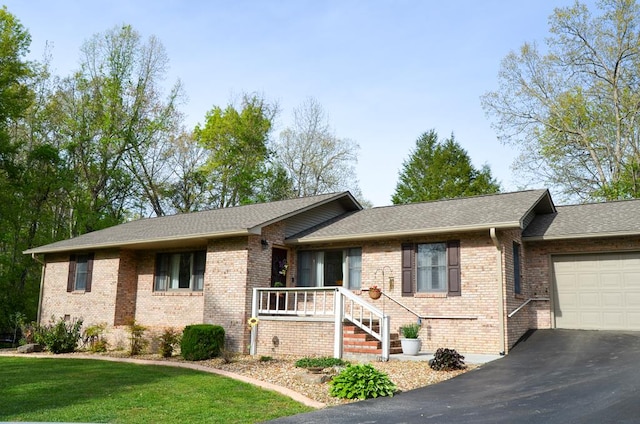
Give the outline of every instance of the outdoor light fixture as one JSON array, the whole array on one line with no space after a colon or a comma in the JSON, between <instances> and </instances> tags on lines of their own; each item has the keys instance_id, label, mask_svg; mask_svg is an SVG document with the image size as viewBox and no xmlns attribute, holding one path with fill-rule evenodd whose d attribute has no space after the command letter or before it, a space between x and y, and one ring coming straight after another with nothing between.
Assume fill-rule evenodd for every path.
<instances>
[{"instance_id":1,"label":"outdoor light fixture","mask_svg":"<svg viewBox=\"0 0 640 424\"><path fill-rule=\"evenodd\" d=\"M262 239L261 242L261 246L262 244L263 249L267 249L269 244L268 245L268 241L266 239Z\"/></svg>"}]
</instances>

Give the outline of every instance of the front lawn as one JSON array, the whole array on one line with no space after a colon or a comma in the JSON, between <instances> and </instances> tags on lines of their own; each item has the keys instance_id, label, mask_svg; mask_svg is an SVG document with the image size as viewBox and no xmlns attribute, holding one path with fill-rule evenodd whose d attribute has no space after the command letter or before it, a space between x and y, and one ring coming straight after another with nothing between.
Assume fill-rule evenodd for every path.
<instances>
[{"instance_id":1,"label":"front lawn","mask_svg":"<svg viewBox=\"0 0 640 424\"><path fill-rule=\"evenodd\" d=\"M313 409L279 394L228 378L187 369L78 359L0 357L0 421L47 421L137 423L253 423L309 411Z\"/></svg>"}]
</instances>

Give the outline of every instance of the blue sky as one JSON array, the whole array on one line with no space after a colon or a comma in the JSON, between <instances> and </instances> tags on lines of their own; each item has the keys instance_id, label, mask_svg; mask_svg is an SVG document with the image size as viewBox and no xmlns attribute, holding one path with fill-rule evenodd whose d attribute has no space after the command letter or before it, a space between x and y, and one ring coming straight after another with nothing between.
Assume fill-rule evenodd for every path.
<instances>
[{"instance_id":1,"label":"blue sky","mask_svg":"<svg viewBox=\"0 0 640 424\"><path fill-rule=\"evenodd\" d=\"M572 5L572 0L545 1L541 0L379 1L354 0L208 1L119 0L99 1L10 0L3 2L32 34L31 58L41 59L46 41L52 44L53 67L56 74L67 75L78 67L80 46L93 35L124 23L132 25L144 38L155 34L165 46L170 61L167 88L180 78L188 98L183 106L187 127L194 127L214 105L224 106L243 92L259 92L269 100L278 102L281 110L275 135L291 123L292 110L309 96L316 98L329 114L330 123L338 137L354 139L360 146L357 176L364 198L379 206L390 204L402 163L409 156L420 134L434 128L443 139L453 133L477 167L487 163L506 191L524 188L525 182L514 180L510 166L517 151L499 143L480 104L480 96L497 87L500 61L527 41L543 43L548 34L548 18L554 8Z\"/></svg>"}]
</instances>

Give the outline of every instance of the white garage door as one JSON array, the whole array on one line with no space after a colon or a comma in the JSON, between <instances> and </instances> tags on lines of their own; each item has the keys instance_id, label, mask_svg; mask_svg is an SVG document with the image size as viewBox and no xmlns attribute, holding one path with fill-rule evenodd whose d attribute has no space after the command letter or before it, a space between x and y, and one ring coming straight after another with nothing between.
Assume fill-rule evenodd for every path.
<instances>
[{"instance_id":1,"label":"white garage door","mask_svg":"<svg viewBox=\"0 0 640 424\"><path fill-rule=\"evenodd\" d=\"M630 253L618 253L553 256L553 270L555 281L555 323L557 328L616 330L640 330L640 251Z\"/></svg>"}]
</instances>

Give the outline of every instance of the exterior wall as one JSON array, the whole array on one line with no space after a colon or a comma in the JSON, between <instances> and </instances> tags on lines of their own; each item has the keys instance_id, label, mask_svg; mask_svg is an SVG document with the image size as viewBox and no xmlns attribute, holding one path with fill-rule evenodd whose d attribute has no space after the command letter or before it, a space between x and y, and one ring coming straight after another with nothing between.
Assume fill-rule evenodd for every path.
<instances>
[{"instance_id":1,"label":"exterior wall","mask_svg":"<svg viewBox=\"0 0 640 424\"><path fill-rule=\"evenodd\" d=\"M533 241L525 242L526 250L525 261L523 265L526 278L530 287L530 291L533 297L548 297L553 298L553 279L551 263L551 256L557 254L596 253L631 251L640 251L640 237L634 237L602 238L566 240ZM535 302L530 309L529 313L530 321L530 328L554 328L553 306L552 302Z\"/></svg>"},{"instance_id":2,"label":"exterior wall","mask_svg":"<svg viewBox=\"0 0 640 424\"><path fill-rule=\"evenodd\" d=\"M454 348L463 353L489 353L496 354L501 351L498 300L499 284L497 280L497 261L496 250L488 232L478 233L452 234L445 237L437 236L375 242L324 245L320 246L299 246L299 250L357 247L362 247L362 292L354 292L363 296L368 301L391 316L391 332L398 332L400 326L417 321L417 317L408 310L425 317L421 321L422 328L420 335L423 341L423 351L432 352L441 347ZM460 240L460 255L462 296L449 296L445 293L439 294L415 293L411 296L402 297L401 270L401 244L407 242L423 243L434 242L443 242L450 240ZM383 296L377 300L370 300L367 289L375 284L392 299Z\"/></svg>"},{"instance_id":3,"label":"exterior wall","mask_svg":"<svg viewBox=\"0 0 640 424\"><path fill-rule=\"evenodd\" d=\"M119 265L115 305L114 325L124 325L129 321L135 317L137 294L137 273L138 257L136 251L125 250L121 250L119 257Z\"/></svg>"},{"instance_id":4,"label":"exterior wall","mask_svg":"<svg viewBox=\"0 0 640 424\"><path fill-rule=\"evenodd\" d=\"M277 355L295 354L297 356L333 356L334 336L334 322L305 321L307 322L279 320L261 320L258 326L257 349L257 354L270 356Z\"/></svg>"},{"instance_id":5,"label":"exterior wall","mask_svg":"<svg viewBox=\"0 0 640 424\"><path fill-rule=\"evenodd\" d=\"M186 325L202 323L204 299L203 292L184 292L180 291L154 292L155 259L157 251L143 251L138 253L137 278L137 285L135 315L136 322L148 328L152 331L159 331L164 328L171 327L181 329Z\"/></svg>"},{"instance_id":6,"label":"exterior wall","mask_svg":"<svg viewBox=\"0 0 640 424\"><path fill-rule=\"evenodd\" d=\"M284 225L279 222L263 229L262 234L230 239L214 240L209 243L205 275L204 298L204 322L220 325L225 329L227 349L247 353L250 340L250 333L247 322L251 315L251 305L254 287L260 287L265 288L270 286L271 270L271 250L274 246L284 246ZM267 246L263 245L262 240L266 240Z\"/></svg>"},{"instance_id":7,"label":"exterior wall","mask_svg":"<svg viewBox=\"0 0 640 424\"><path fill-rule=\"evenodd\" d=\"M67 284L69 268L69 254L48 255L45 259L46 263L42 297L40 322L47 323L52 317L56 320L62 317L68 316L72 319L82 318L85 326L103 323L112 325L114 320L119 264L119 255L117 251L96 251L93 264L92 283L91 292L77 291L67 292Z\"/></svg>"}]
</instances>

